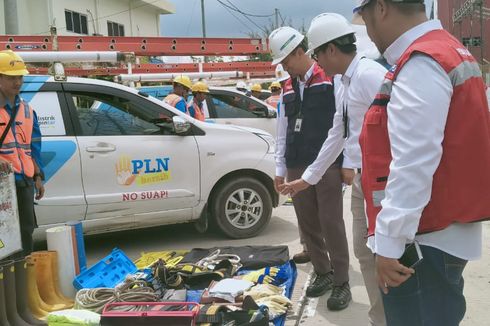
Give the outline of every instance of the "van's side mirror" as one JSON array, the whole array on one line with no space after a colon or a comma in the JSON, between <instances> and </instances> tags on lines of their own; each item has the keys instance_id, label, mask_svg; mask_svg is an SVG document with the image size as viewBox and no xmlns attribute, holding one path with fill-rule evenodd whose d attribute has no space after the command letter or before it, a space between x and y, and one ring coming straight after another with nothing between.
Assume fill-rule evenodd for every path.
<instances>
[{"instance_id":1,"label":"van's side mirror","mask_svg":"<svg viewBox=\"0 0 490 326\"><path fill-rule=\"evenodd\" d=\"M275 110L269 110L269 112L268 117L271 118L276 118L277 116L277 111Z\"/></svg>"},{"instance_id":2,"label":"van's side mirror","mask_svg":"<svg viewBox=\"0 0 490 326\"><path fill-rule=\"evenodd\" d=\"M176 134L185 134L190 130L191 126L190 122L186 120L179 116L173 116L172 121L173 119L173 123L174 129Z\"/></svg>"}]
</instances>

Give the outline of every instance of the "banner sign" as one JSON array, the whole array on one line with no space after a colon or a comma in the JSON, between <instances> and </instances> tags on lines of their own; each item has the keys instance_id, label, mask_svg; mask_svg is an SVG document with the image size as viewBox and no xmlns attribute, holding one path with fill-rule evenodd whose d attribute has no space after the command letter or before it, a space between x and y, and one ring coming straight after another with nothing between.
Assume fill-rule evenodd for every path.
<instances>
[{"instance_id":1,"label":"banner sign","mask_svg":"<svg viewBox=\"0 0 490 326\"><path fill-rule=\"evenodd\" d=\"M0 173L0 259L7 257L21 250L22 248L20 228L16 193L15 182L13 173L6 174L4 173Z\"/></svg>"}]
</instances>

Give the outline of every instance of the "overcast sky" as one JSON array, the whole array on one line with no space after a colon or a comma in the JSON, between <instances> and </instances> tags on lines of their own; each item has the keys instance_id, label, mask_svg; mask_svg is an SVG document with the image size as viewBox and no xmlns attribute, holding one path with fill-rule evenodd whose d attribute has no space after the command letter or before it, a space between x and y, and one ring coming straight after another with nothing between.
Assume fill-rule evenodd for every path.
<instances>
[{"instance_id":1,"label":"overcast sky","mask_svg":"<svg viewBox=\"0 0 490 326\"><path fill-rule=\"evenodd\" d=\"M339 13L350 19L352 15L352 10L357 0L219 0L227 5L238 7L242 12L258 15L274 15L274 7L279 9L282 17L288 25L292 21L292 26L299 29L303 24L307 30L312 18L323 12L334 12ZM234 15L216 0L204 0L205 9L207 37L247 37L251 32L260 33L260 28L256 26L270 25L274 20L274 16L270 17L249 17L252 22L236 11L231 11ZM187 37L202 37L201 18L201 0L169 0L176 5L176 13L162 16L161 36ZM426 0L426 4L431 4L433 0Z\"/></svg>"},{"instance_id":2,"label":"overcast sky","mask_svg":"<svg viewBox=\"0 0 490 326\"><path fill-rule=\"evenodd\" d=\"M299 28L304 24L308 28L311 19L323 12L336 12L344 15L349 18L352 16L352 9L356 0L219 0L228 5L233 4L245 13L260 15L274 15L274 8L278 8L282 16L287 22L291 20L294 27ZM233 15L217 0L204 0L205 6L207 37L247 37L249 32L261 32L255 24L260 26L269 25L275 17L249 17L254 23L246 19L242 14L232 11ZM161 36L187 37L202 37L201 20L201 0L169 0L176 5L176 13L162 16Z\"/></svg>"}]
</instances>

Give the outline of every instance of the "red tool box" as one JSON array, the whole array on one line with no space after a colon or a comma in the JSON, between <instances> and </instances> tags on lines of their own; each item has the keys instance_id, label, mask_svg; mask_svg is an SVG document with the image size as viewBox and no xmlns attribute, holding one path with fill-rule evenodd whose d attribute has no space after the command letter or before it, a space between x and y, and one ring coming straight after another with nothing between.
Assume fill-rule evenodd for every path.
<instances>
[{"instance_id":1,"label":"red tool box","mask_svg":"<svg viewBox=\"0 0 490 326\"><path fill-rule=\"evenodd\" d=\"M139 325L150 326L170 325L175 326L195 326L197 316L199 312L199 304L192 302L121 302L117 303L111 303L106 305L102 313L100 326L135 326ZM130 311L123 311L122 309L127 310L129 307Z\"/></svg>"}]
</instances>

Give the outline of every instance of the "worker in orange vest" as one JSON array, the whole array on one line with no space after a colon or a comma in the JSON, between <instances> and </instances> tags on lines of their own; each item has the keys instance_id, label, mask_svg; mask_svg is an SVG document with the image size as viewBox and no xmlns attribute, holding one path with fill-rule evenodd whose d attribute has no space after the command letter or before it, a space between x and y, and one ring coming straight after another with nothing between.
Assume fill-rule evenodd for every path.
<instances>
[{"instance_id":1,"label":"worker in orange vest","mask_svg":"<svg viewBox=\"0 0 490 326\"><path fill-rule=\"evenodd\" d=\"M192 83L189 77L184 75L180 75L173 79L173 92L164 98L164 102L176 108L180 111L184 113L189 114L186 99L189 92L192 87Z\"/></svg>"},{"instance_id":2,"label":"worker in orange vest","mask_svg":"<svg viewBox=\"0 0 490 326\"><path fill-rule=\"evenodd\" d=\"M253 85L252 84L251 91L252 96L256 97L256 98L260 99L261 94L262 90L262 88L260 84L257 83Z\"/></svg>"},{"instance_id":3,"label":"worker in orange vest","mask_svg":"<svg viewBox=\"0 0 490 326\"><path fill-rule=\"evenodd\" d=\"M29 73L23 60L19 55L10 50L0 51L0 173L7 173L14 172L20 225L22 248L21 257L30 254L33 250L33 242L32 235L36 225L34 206L34 197L37 201L42 198L45 190L42 182L44 178L41 169L41 134L36 114L30 105L19 96L23 80L23 76Z\"/></svg>"},{"instance_id":4,"label":"worker in orange vest","mask_svg":"<svg viewBox=\"0 0 490 326\"><path fill-rule=\"evenodd\" d=\"M188 107L189 114L196 119L201 121L205 121L204 104L205 106L206 97L209 92L208 86L204 82L200 81L195 83L192 87L193 100Z\"/></svg>"},{"instance_id":5,"label":"worker in orange vest","mask_svg":"<svg viewBox=\"0 0 490 326\"><path fill-rule=\"evenodd\" d=\"M282 89L281 84L277 81L276 81L272 83L271 84L269 88L272 94L269 98L267 98L265 102L270 105L277 109L279 101L280 101L281 89Z\"/></svg>"}]
</instances>

